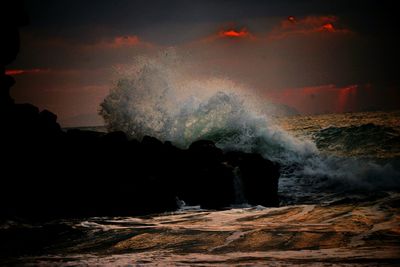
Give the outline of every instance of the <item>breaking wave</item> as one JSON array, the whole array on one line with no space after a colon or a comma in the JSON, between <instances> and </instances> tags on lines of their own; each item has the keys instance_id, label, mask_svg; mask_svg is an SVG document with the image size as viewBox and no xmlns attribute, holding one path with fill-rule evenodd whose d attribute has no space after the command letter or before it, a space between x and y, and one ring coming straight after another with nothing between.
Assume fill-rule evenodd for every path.
<instances>
[{"instance_id":1,"label":"breaking wave","mask_svg":"<svg viewBox=\"0 0 400 267\"><path fill-rule=\"evenodd\" d=\"M254 96L250 95L245 87L224 78L193 77L180 62L173 50L166 53L162 53L155 58L138 57L132 67L118 74L122 77L101 104L100 112L109 130L118 130L123 131L133 138L140 139L147 134L164 141L168 140L179 146L184 147L199 139L207 139L215 141L219 146L225 149L239 149L245 151L261 153L268 157L279 160L283 157L306 156L317 152L315 144L309 141L300 141L270 122L267 115L261 111L264 104Z\"/></svg>"},{"instance_id":2,"label":"breaking wave","mask_svg":"<svg viewBox=\"0 0 400 267\"><path fill-rule=\"evenodd\" d=\"M195 140L202 139L212 140L224 150L239 150L259 153L265 157L281 163L283 172L280 184L281 193L294 195L323 188L341 188L372 189L378 187L391 189L399 187L399 171L389 164L384 165L350 158L320 155L315 143L310 140L296 138L272 123L267 114L262 111L265 104L256 96L249 94L250 90L228 79L197 76L190 72L190 68L182 62L173 50L169 50L154 57L138 57L131 67L118 72L120 79L102 103L100 112L109 130L123 131L133 138L141 139L144 135L150 135L164 141L168 140L181 147L185 147ZM333 143L336 129L332 128L321 132L319 142Z\"/></svg>"}]
</instances>

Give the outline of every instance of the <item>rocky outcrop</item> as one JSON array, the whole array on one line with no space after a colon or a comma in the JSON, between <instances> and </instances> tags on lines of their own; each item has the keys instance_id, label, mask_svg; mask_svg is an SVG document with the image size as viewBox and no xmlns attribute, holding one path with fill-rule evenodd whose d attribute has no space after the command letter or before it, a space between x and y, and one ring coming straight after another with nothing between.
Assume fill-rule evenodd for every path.
<instances>
[{"instance_id":1,"label":"rocky outcrop","mask_svg":"<svg viewBox=\"0 0 400 267\"><path fill-rule=\"evenodd\" d=\"M19 16L20 8L18 4L12 4L6 8L13 19L7 20L2 24L1 69L0 117L2 125L0 133L1 161L0 217L16 216L40 219L48 217L118 215L133 215L169 211L177 209L177 197L191 205L200 205L205 208L223 208L238 202L237 194L240 189L249 203L269 206L278 204L277 187L279 175L278 165L255 154L236 152L225 153L211 141L201 140L195 142L187 149L180 149L168 142L164 143L153 137L146 136L141 140L129 140L123 132L100 133L91 131L71 130L63 131L57 121L57 116L48 110L41 111L31 104L15 104L8 92L14 81L12 77L5 75L5 65L10 63L15 57L19 48L18 27L26 22L25 16ZM239 178L243 187L239 187L234 182Z\"/></svg>"},{"instance_id":2,"label":"rocky outcrop","mask_svg":"<svg viewBox=\"0 0 400 267\"><path fill-rule=\"evenodd\" d=\"M47 125L44 129L52 129L38 135L25 133L29 139L22 139L17 135L2 141L2 147L6 147L8 157L3 159L2 194L2 214L33 217L54 216L81 216L126 215L143 214L176 210L177 206L176 199L184 200L188 205L200 205L204 208L218 209L228 207L233 203L239 204L236 191L241 190L245 198L240 200L256 205L273 206L278 205L277 186L280 171L278 165L255 154L236 152L224 153L210 141L199 141L194 143L186 150L180 149L167 142L163 143L153 137L146 137L140 142L136 140L128 140L122 132L116 132L105 134L75 130L71 130L65 133L61 131L53 134L54 128ZM235 187L235 181L238 177L241 181L242 188Z\"/></svg>"}]
</instances>

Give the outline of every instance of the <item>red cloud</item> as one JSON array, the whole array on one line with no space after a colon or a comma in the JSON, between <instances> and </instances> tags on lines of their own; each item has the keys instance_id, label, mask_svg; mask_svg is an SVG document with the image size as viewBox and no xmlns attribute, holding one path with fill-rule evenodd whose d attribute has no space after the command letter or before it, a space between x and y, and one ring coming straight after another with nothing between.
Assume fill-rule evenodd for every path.
<instances>
[{"instance_id":1,"label":"red cloud","mask_svg":"<svg viewBox=\"0 0 400 267\"><path fill-rule=\"evenodd\" d=\"M239 30L234 26L225 26L227 25L223 26L221 30L206 37L191 43L189 44L196 44L196 42L205 43L210 43L216 41L225 39L226 40L256 40L256 37L246 28L242 28Z\"/></svg>"},{"instance_id":2,"label":"red cloud","mask_svg":"<svg viewBox=\"0 0 400 267\"><path fill-rule=\"evenodd\" d=\"M247 30L247 29L244 28L238 31L234 29L232 29L220 31L218 35L221 37L236 38L242 38L250 36L250 34Z\"/></svg>"},{"instance_id":3,"label":"red cloud","mask_svg":"<svg viewBox=\"0 0 400 267\"><path fill-rule=\"evenodd\" d=\"M126 46L134 46L139 44L140 42L139 37L134 35L132 36L121 36L115 37L111 43L108 44L112 47L117 47L115 48Z\"/></svg>"},{"instance_id":4,"label":"red cloud","mask_svg":"<svg viewBox=\"0 0 400 267\"><path fill-rule=\"evenodd\" d=\"M314 86L310 87L285 89L285 90L276 92L269 97L277 101L294 107L300 111L307 114L313 113L336 112L343 112L356 109L356 99L359 92L360 85L350 85L343 87L338 87L329 83L328 85Z\"/></svg>"},{"instance_id":5,"label":"red cloud","mask_svg":"<svg viewBox=\"0 0 400 267\"><path fill-rule=\"evenodd\" d=\"M342 88L340 88L338 94L338 110L341 112L346 111L346 107L351 106L352 103L351 103L354 98L356 97L359 86L357 85L352 85Z\"/></svg>"},{"instance_id":6,"label":"red cloud","mask_svg":"<svg viewBox=\"0 0 400 267\"><path fill-rule=\"evenodd\" d=\"M11 70L6 70L5 74L8 75L20 75L25 74L40 73L47 72L50 70L38 69L30 69L26 70L20 69L13 69Z\"/></svg>"},{"instance_id":7,"label":"red cloud","mask_svg":"<svg viewBox=\"0 0 400 267\"><path fill-rule=\"evenodd\" d=\"M267 41L282 39L293 36L302 36L307 35L328 33L331 34L342 34L353 33L348 29L344 28L339 22L338 16L310 16L299 19L293 16L289 16L267 34L265 39L255 35L246 28L242 28L239 30L232 22L228 25L222 26L222 30L218 31L217 34L213 34L200 40L203 42L210 42L222 39L242 39L260 41L266 40Z\"/></svg>"},{"instance_id":8,"label":"red cloud","mask_svg":"<svg viewBox=\"0 0 400 267\"><path fill-rule=\"evenodd\" d=\"M350 30L338 26L338 18L334 16L310 16L300 19L295 18L294 16L291 16L284 20L283 20L279 26L272 30L268 37L271 39L282 39L290 36L303 35L313 34L326 32L333 33L341 33L343 34L352 32Z\"/></svg>"},{"instance_id":9,"label":"red cloud","mask_svg":"<svg viewBox=\"0 0 400 267\"><path fill-rule=\"evenodd\" d=\"M43 47L61 47L69 49L87 50L100 49L108 49L121 48L132 47L140 45L144 45L146 46L151 44L141 41L139 37L135 35L126 35L122 36L116 36L112 38L107 38L101 39L96 42L92 43L75 43L66 39L58 38L40 39L42 40L34 39L30 42L36 45L34 46Z\"/></svg>"},{"instance_id":10,"label":"red cloud","mask_svg":"<svg viewBox=\"0 0 400 267\"><path fill-rule=\"evenodd\" d=\"M329 23L325 24L319 28L319 31L322 31L335 32L336 30L332 23Z\"/></svg>"},{"instance_id":11,"label":"red cloud","mask_svg":"<svg viewBox=\"0 0 400 267\"><path fill-rule=\"evenodd\" d=\"M93 44L84 44L80 45L81 48L85 50L86 49L111 49L126 48L133 47L137 46L141 44L147 44L140 41L139 37L135 35L128 35L124 36L117 36L111 39L104 39L100 41Z\"/></svg>"},{"instance_id":12,"label":"red cloud","mask_svg":"<svg viewBox=\"0 0 400 267\"><path fill-rule=\"evenodd\" d=\"M114 38L110 39L102 39L104 40L98 42L91 45L81 45L80 47L84 50L93 50L91 49L98 50L107 50L111 51L113 50L137 48L138 49L149 49L156 48L157 44L152 43L145 41L141 39L136 35L126 35L122 36L115 36Z\"/></svg>"}]
</instances>

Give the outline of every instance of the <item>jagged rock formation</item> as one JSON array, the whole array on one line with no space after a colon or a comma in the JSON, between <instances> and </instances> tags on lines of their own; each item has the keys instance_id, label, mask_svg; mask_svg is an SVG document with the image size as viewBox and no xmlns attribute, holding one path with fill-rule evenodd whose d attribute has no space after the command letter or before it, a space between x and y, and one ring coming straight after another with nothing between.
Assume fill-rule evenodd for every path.
<instances>
[{"instance_id":1,"label":"jagged rock formation","mask_svg":"<svg viewBox=\"0 0 400 267\"><path fill-rule=\"evenodd\" d=\"M0 95L2 128L0 137L1 155L0 217L16 216L40 219L51 217L116 215L127 215L142 214L175 210L177 206L176 197L190 204L208 208L223 208L237 202L236 196L238 190L243 190L242 194L249 204L278 205L277 189L279 174L278 165L257 155L239 152L224 153L210 141L196 141L186 150L177 148L169 142L163 143L155 138L146 136L141 141L128 139L124 132L112 132L107 134L89 131L73 130L63 131L57 121L57 116L46 109L42 111L30 104L15 104L9 94L9 90L14 83L13 77L5 75L5 66L14 60L19 50L18 27L28 22L21 5L14 1L10 3L4 3L1 34L1 86ZM244 187L240 188L235 187L235 179L240 179Z\"/></svg>"}]
</instances>

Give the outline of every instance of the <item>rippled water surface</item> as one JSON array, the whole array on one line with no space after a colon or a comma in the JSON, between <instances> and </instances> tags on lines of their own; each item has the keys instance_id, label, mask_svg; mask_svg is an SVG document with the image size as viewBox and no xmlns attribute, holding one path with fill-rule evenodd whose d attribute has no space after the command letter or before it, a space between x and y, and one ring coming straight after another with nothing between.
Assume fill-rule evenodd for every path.
<instances>
[{"instance_id":1,"label":"rippled water surface","mask_svg":"<svg viewBox=\"0 0 400 267\"><path fill-rule=\"evenodd\" d=\"M91 218L87 220L58 222L81 234L71 240L65 239L48 247L48 255L19 258L27 265L61 265L70 266L101 265L151 265L166 266L170 265L189 266L250 266L254 265L275 266L301 265L308 266L356 266L360 265L371 266L395 265L400 258L400 214L399 210L400 194L388 194L383 198L364 200L355 205L354 202L325 205L298 205L275 208L264 208L260 207L233 209L222 211L190 210L152 216L133 218L120 217L116 218Z\"/></svg>"},{"instance_id":2,"label":"rippled water surface","mask_svg":"<svg viewBox=\"0 0 400 267\"><path fill-rule=\"evenodd\" d=\"M400 111L395 111L387 112L379 111L377 112L368 112L350 113L328 114L312 116L296 116L279 119L278 123L283 128L299 138L307 137L315 141L318 147L322 151L345 156L360 156L385 158L400 157Z\"/></svg>"},{"instance_id":3,"label":"rippled water surface","mask_svg":"<svg viewBox=\"0 0 400 267\"><path fill-rule=\"evenodd\" d=\"M311 116L300 116L282 119L277 122L283 129L300 140L315 143L319 152L305 156L296 162L297 166L293 172L290 164L283 169L280 185L281 207L273 208L243 206L220 211L202 210L197 207L185 207L177 212L138 217L90 218L75 220L60 220L36 224L17 221L4 222L1 226L2 233L12 233L19 239L10 239L11 246L29 248L19 252L15 251L0 261L1 265L54 266L85 266L89 265L112 266L119 265L144 266L358 266L398 266L400 262L400 216L399 169L400 133L399 112L369 112Z\"/></svg>"}]
</instances>

